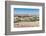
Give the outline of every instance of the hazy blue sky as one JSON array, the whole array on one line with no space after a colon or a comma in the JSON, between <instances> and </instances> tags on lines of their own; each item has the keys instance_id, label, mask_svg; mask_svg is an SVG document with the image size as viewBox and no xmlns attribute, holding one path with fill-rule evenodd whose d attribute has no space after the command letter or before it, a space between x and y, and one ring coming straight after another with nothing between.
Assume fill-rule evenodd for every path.
<instances>
[{"instance_id":1,"label":"hazy blue sky","mask_svg":"<svg viewBox=\"0 0 46 36\"><path fill-rule=\"evenodd\" d=\"M35 9L29 8L14 8L14 14L39 14L39 9Z\"/></svg>"}]
</instances>

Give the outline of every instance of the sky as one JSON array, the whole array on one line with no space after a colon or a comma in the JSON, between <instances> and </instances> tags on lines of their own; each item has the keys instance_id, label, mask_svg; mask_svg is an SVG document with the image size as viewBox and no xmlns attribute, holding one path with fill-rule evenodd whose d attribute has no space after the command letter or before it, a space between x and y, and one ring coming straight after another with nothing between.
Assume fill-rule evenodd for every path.
<instances>
[{"instance_id":1,"label":"sky","mask_svg":"<svg viewBox=\"0 0 46 36\"><path fill-rule=\"evenodd\" d=\"M14 8L14 14L37 14L38 16L39 12L39 9L35 9L29 8Z\"/></svg>"}]
</instances>

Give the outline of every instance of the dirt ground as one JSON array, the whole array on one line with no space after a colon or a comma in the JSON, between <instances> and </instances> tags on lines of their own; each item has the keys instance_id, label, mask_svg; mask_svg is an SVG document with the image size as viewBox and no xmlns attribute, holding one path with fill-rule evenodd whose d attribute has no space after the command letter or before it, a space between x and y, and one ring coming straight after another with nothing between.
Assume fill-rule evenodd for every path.
<instances>
[{"instance_id":1,"label":"dirt ground","mask_svg":"<svg viewBox=\"0 0 46 36\"><path fill-rule=\"evenodd\" d=\"M20 28L21 27L38 27L39 25L39 21L35 21L37 22L22 22L16 23L15 22L14 27Z\"/></svg>"}]
</instances>

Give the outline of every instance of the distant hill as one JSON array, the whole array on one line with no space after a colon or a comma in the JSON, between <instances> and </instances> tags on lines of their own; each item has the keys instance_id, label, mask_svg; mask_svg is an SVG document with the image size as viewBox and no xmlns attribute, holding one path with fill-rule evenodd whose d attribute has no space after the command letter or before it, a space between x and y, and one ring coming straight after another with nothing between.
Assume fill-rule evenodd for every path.
<instances>
[{"instance_id":1,"label":"distant hill","mask_svg":"<svg viewBox=\"0 0 46 36\"><path fill-rule=\"evenodd\" d=\"M16 14L13 16L38 16L40 15L34 14Z\"/></svg>"}]
</instances>

